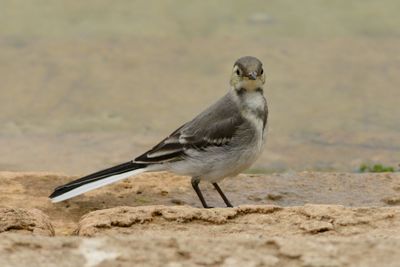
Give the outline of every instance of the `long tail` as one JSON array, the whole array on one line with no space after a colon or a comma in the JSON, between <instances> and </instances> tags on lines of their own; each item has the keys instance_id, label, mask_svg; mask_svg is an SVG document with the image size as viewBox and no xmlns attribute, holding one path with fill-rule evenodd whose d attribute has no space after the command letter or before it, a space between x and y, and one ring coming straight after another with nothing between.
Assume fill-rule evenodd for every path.
<instances>
[{"instance_id":1,"label":"long tail","mask_svg":"<svg viewBox=\"0 0 400 267\"><path fill-rule=\"evenodd\" d=\"M76 180L64 185L57 187L54 191L49 197L53 202L59 202L79 195L92 190L115 182L146 171L147 164L135 163L131 161L125 163L103 170L99 171Z\"/></svg>"}]
</instances>

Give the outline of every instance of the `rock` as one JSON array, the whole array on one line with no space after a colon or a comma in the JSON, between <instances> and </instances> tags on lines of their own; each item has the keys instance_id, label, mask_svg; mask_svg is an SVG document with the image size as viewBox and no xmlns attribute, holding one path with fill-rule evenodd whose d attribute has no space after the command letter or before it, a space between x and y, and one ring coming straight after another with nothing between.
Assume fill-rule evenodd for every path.
<instances>
[{"instance_id":1,"label":"rock","mask_svg":"<svg viewBox=\"0 0 400 267\"><path fill-rule=\"evenodd\" d=\"M161 206L133 207L118 207L110 209L95 211L87 214L80 219L76 233L85 236L92 236L98 234L115 230L118 232L136 231L137 227L134 226L152 223L165 226L171 230L176 227L183 228L193 228L189 223L218 225L225 224L229 221L239 216L243 216L246 214L258 213L263 214L272 212L282 209L275 206L243 206L236 208L199 209L187 206L177 206L173 207Z\"/></svg>"},{"instance_id":2,"label":"rock","mask_svg":"<svg viewBox=\"0 0 400 267\"><path fill-rule=\"evenodd\" d=\"M266 198L270 200L277 201L282 199L284 197L280 194L275 194L271 193L269 194L268 194Z\"/></svg>"},{"instance_id":3,"label":"rock","mask_svg":"<svg viewBox=\"0 0 400 267\"><path fill-rule=\"evenodd\" d=\"M25 267L48 266L66 267L85 266L86 261L84 255L79 252L81 241L75 237L59 237L35 236L18 233L8 233L10 232L1 234L0 243L0 266L9 267Z\"/></svg>"},{"instance_id":4,"label":"rock","mask_svg":"<svg viewBox=\"0 0 400 267\"><path fill-rule=\"evenodd\" d=\"M392 196L390 197L386 197L382 199L383 202L389 205L400 205L400 196Z\"/></svg>"},{"instance_id":5,"label":"rock","mask_svg":"<svg viewBox=\"0 0 400 267\"><path fill-rule=\"evenodd\" d=\"M283 207L264 205L249 205L230 208L199 209L187 206L177 206L173 207L163 206L131 207L119 207L91 212L82 217L75 232L82 236L89 236L115 234L141 234L172 236L185 235L189 232L193 235L215 235L219 236L233 234L280 236L315 235L350 236L393 236L396 231L400 231L400 208L349 208L341 206L327 205L308 205L297 207Z\"/></svg>"},{"instance_id":6,"label":"rock","mask_svg":"<svg viewBox=\"0 0 400 267\"><path fill-rule=\"evenodd\" d=\"M169 266L290 266L308 266L312 267L331 266L365 267L386 266L397 266L400 261L398 250L400 246L400 238L377 238L359 237L351 238L326 236L314 237L316 235L283 237L264 237L244 235L210 236L199 236L187 235L183 236L131 235L99 236L91 238L73 237L56 237L34 236L5 233L0 240L0 266L14 267L29 266L52 266L63 267L84 266L88 267L103 266L150 266L154 267Z\"/></svg>"},{"instance_id":7,"label":"rock","mask_svg":"<svg viewBox=\"0 0 400 267\"><path fill-rule=\"evenodd\" d=\"M334 229L332 224L328 222L320 221L310 221L308 222L302 223L300 226L301 229L306 231L308 233L314 234L321 233L332 230Z\"/></svg>"},{"instance_id":8,"label":"rock","mask_svg":"<svg viewBox=\"0 0 400 267\"><path fill-rule=\"evenodd\" d=\"M0 266L87 266L231 266L398 266L400 257L397 252L400 245L400 207L392 204L396 201L393 197L398 195L400 173L384 174L306 173L259 175L250 178L244 175L237 179L222 181L221 185L234 204L247 203L233 208L216 208L212 209L194 208L201 206L186 177L171 176L167 173L148 174L96 190L64 202L53 204L47 198L55 186L70 181L75 177L38 173L0 173L0 204L11 208L0 209ZM224 207L224 203L212 186L205 183L202 188L211 205ZM281 206L268 205L275 197L284 196L277 200ZM277 193L270 198L266 197L268 193ZM74 233L79 236L66 236Z\"/></svg>"},{"instance_id":9,"label":"rock","mask_svg":"<svg viewBox=\"0 0 400 267\"><path fill-rule=\"evenodd\" d=\"M54 230L48 216L44 214L44 213L37 209L8 208L0 208L0 233L9 232L13 232L28 233L36 235L54 236Z\"/></svg>"}]
</instances>

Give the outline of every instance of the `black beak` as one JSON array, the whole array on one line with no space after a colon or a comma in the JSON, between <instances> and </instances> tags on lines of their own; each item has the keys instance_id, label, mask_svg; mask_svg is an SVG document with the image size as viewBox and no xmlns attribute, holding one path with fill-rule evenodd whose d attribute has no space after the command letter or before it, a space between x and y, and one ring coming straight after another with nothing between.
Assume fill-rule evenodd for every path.
<instances>
[{"instance_id":1,"label":"black beak","mask_svg":"<svg viewBox=\"0 0 400 267\"><path fill-rule=\"evenodd\" d=\"M249 79L254 80L256 80L257 76L257 73L256 72L252 72L248 74Z\"/></svg>"}]
</instances>

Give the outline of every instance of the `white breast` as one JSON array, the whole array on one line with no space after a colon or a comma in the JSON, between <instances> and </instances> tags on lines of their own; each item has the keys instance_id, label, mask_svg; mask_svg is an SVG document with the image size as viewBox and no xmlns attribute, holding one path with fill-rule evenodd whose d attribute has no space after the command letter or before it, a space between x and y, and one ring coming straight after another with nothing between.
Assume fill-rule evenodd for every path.
<instances>
[{"instance_id":1,"label":"white breast","mask_svg":"<svg viewBox=\"0 0 400 267\"><path fill-rule=\"evenodd\" d=\"M254 161L261 153L265 143L265 139L264 122L263 118L258 115L260 112L265 110L265 104L266 102L262 94L258 92L252 92L246 93L243 97L242 107L243 107L241 111L243 116L254 126L255 130L255 142L253 143L253 147L249 147L250 153L252 155L250 161Z\"/></svg>"},{"instance_id":2,"label":"white breast","mask_svg":"<svg viewBox=\"0 0 400 267\"><path fill-rule=\"evenodd\" d=\"M259 110L264 111L265 107L265 99L261 93L257 92L249 92L244 95L242 104L243 108L242 111L242 115L252 123L256 128L258 133L262 134L264 126L263 123L263 118L258 117L257 115Z\"/></svg>"}]
</instances>

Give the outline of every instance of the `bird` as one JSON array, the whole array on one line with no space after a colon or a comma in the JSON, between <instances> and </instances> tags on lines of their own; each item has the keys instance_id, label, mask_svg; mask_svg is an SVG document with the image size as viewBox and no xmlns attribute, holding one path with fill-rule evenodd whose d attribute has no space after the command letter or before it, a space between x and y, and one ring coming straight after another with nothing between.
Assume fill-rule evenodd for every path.
<instances>
[{"instance_id":1,"label":"bird","mask_svg":"<svg viewBox=\"0 0 400 267\"><path fill-rule=\"evenodd\" d=\"M194 118L177 129L151 149L132 160L103 170L98 171L58 187L54 191L49 197L52 202L60 202L82 194L91 190L146 172L168 171L177 174L191 177L191 184L204 208L212 208L206 201L199 186L201 181L210 182L219 194L228 208L233 206L218 184L222 180L229 177L234 177L252 165L260 155L266 142L268 111L267 101L264 95L265 75L262 62L258 58L251 56L244 56L236 60L231 73L229 90L225 95Z\"/></svg>"}]
</instances>

